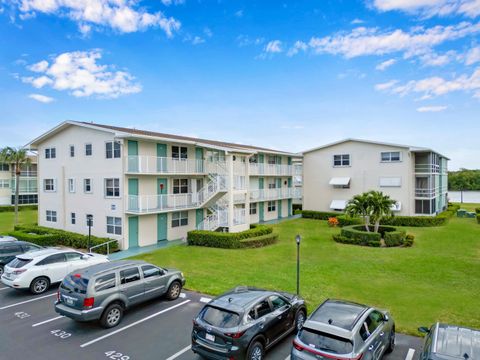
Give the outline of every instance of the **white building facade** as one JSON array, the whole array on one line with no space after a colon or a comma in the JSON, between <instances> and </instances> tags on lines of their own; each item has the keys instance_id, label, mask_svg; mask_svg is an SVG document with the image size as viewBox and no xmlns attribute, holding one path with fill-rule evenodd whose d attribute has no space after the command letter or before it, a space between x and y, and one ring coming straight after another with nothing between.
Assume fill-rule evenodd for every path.
<instances>
[{"instance_id":1,"label":"white building facade","mask_svg":"<svg viewBox=\"0 0 480 360\"><path fill-rule=\"evenodd\" d=\"M30 165L21 167L19 183L19 205L33 204L37 204L38 200L37 177L37 157L33 155L29 155L31 163ZM16 172L13 164L0 163L0 205L14 205L15 201L14 199L16 188Z\"/></svg>"},{"instance_id":2,"label":"white building facade","mask_svg":"<svg viewBox=\"0 0 480 360\"><path fill-rule=\"evenodd\" d=\"M344 211L347 203L353 196L371 190L381 191L389 196L397 202L393 210L395 214L408 216L429 215L436 215L447 207L447 164L449 159L431 149L353 139L347 139L303 152L303 209L319 211Z\"/></svg>"},{"instance_id":3,"label":"white building facade","mask_svg":"<svg viewBox=\"0 0 480 360\"><path fill-rule=\"evenodd\" d=\"M292 201L299 196L293 185L294 170L292 164L295 154L256 147L97 124L67 121L31 142L30 147L38 150L38 162L39 206L38 221L39 225L87 234L87 215L93 215L92 235L117 239L123 249L140 246L153 245L160 241L181 239L186 237L188 231L196 229L236 232L247 230L251 224L292 216Z\"/></svg>"}]
</instances>

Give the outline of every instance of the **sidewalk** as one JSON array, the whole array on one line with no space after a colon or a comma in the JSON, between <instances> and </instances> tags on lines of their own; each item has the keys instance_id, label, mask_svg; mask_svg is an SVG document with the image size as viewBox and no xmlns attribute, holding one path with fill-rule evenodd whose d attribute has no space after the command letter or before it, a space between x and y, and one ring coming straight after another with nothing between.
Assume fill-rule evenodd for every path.
<instances>
[{"instance_id":1,"label":"sidewalk","mask_svg":"<svg viewBox=\"0 0 480 360\"><path fill-rule=\"evenodd\" d=\"M181 240L166 241L162 241L156 244L148 246L142 247L137 247L131 248L113 253L109 255L109 260L120 260L137 255L168 247L172 246L185 245L186 243L180 239Z\"/></svg>"}]
</instances>

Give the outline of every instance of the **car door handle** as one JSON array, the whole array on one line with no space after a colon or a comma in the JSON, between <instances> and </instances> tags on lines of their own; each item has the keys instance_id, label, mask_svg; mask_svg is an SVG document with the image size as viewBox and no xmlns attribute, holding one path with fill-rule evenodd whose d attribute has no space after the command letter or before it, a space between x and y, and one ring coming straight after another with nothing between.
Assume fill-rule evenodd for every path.
<instances>
[{"instance_id":1,"label":"car door handle","mask_svg":"<svg viewBox=\"0 0 480 360\"><path fill-rule=\"evenodd\" d=\"M374 347L373 345L370 345L368 348L369 351L373 351Z\"/></svg>"},{"instance_id":2,"label":"car door handle","mask_svg":"<svg viewBox=\"0 0 480 360\"><path fill-rule=\"evenodd\" d=\"M382 331L383 332L380 332L379 336L382 337L386 334Z\"/></svg>"}]
</instances>

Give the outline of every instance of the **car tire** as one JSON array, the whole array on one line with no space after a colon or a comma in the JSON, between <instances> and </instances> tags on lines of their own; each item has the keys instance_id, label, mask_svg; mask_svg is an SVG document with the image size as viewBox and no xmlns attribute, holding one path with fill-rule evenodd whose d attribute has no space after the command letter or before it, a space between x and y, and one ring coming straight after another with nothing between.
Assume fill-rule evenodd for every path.
<instances>
[{"instance_id":1,"label":"car tire","mask_svg":"<svg viewBox=\"0 0 480 360\"><path fill-rule=\"evenodd\" d=\"M180 295L182 288L182 287L181 283L177 281L173 281L169 287L167 291L166 296L168 300L173 300L177 299Z\"/></svg>"},{"instance_id":2,"label":"car tire","mask_svg":"<svg viewBox=\"0 0 480 360\"><path fill-rule=\"evenodd\" d=\"M295 316L295 327L294 332L297 333L300 331L306 319L306 315L304 310L298 310Z\"/></svg>"},{"instance_id":3,"label":"car tire","mask_svg":"<svg viewBox=\"0 0 480 360\"><path fill-rule=\"evenodd\" d=\"M30 287L30 292L35 295L37 295L41 294L45 292L49 289L50 285L50 280L46 277L37 277L31 282Z\"/></svg>"},{"instance_id":4,"label":"car tire","mask_svg":"<svg viewBox=\"0 0 480 360\"><path fill-rule=\"evenodd\" d=\"M249 346L247 350L247 355L246 360L263 360L264 358L264 354L265 352L263 344L259 341L257 340L253 340Z\"/></svg>"},{"instance_id":5,"label":"car tire","mask_svg":"<svg viewBox=\"0 0 480 360\"><path fill-rule=\"evenodd\" d=\"M3 275L4 271L4 265L0 265L0 277Z\"/></svg>"},{"instance_id":6,"label":"car tire","mask_svg":"<svg viewBox=\"0 0 480 360\"><path fill-rule=\"evenodd\" d=\"M110 305L109 305L105 311L104 311L100 320L100 323L102 327L107 328L112 328L118 325L121 321L123 317L124 308L118 303L114 303Z\"/></svg>"},{"instance_id":7,"label":"car tire","mask_svg":"<svg viewBox=\"0 0 480 360\"><path fill-rule=\"evenodd\" d=\"M389 341L389 345L386 350L386 353L390 353L394 351L395 345L395 327L392 327L392 329L390 333Z\"/></svg>"}]
</instances>

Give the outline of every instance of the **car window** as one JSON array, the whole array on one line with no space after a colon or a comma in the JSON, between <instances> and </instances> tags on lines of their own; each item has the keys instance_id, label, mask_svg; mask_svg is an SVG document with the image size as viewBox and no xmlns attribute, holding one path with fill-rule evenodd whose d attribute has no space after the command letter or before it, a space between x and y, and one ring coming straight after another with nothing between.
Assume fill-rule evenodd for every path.
<instances>
[{"instance_id":1,"label":"car window","mask_svg":"<svg viewBox=\"0 0 480 360\"><path fill-rule=\"evenodd\" d=\"M108 289L114 288L116 284L116 280L115 273L111 273L97 278L95 282L95 291L100 291Z\"/></svg>"},{"instance_id":2,"label":"car window","mask_svg":"<svg viewBox=\"0 0 480 360\"><path fill-rule=\"evenodd\" d=\"M21 268L32 261L32 259L30 259L14 258L8 265L9 267L14 268Z\"/></svg>"},{"instance_id":3,"label":"car window","mask_svg":"<svg viewBox=\"0 0 480 360\"><path fill-rule=\"evenodd\" d=\"M269 304L267 300L264 300L255 306L255 307L257 314L257 318L260 318L270 313L271 311L270 305Z\"/></svg>"},{"instance_id":4,"label":"car window","mask_svg":"<svg viewBox=\"0 0 480 360\"><path fill-rule=\"evenodd\" d=\"M155 276L159 276L163 275L163 271L160 269L154 266L150 265L145 265L141 267L144 278L147 278Z\"/></svg>"},{"instance_id":5,"label":"car window","mask_svg":"<svg viewBox=\"0 0 480 360\"><path fill-rule=\"evenodd\" d=\"M275 310L280 309L287 305L287 302L283 299L277 295L274 295L269 298L272 305L274 311Z\"/></svg>"},{"instance_id":6,"label":"car window","mask_svg":"<svg viewBox=\"0 0 480 360\"><path fill-rule=\"evenodd\" d=\"M237 326L239 323L240 318L239 314L224 309L220 309L210 306L206 306L201 316L202 320L211 325L216 327L225 328L229 328Z\"/></svg>"},{"instance_id":7,"label":"car window","mask_svg":"<svg viewBox=\"0 0 480 360\"><path fill-rule=\"evenodd\" d=\"M128 269L123 270L120 272L121 284L125 284L133 282L140 280L140 275L139 271L137 267L133 267Z\"/></svg>"},{"instance_id":8,"label":"car window","mask_svg":"<svg viewBox=\"0 0 480 360\"><path fill-rule=\"evenodd\" d=\"M60 253L62 254L57 254L51 255L37 263L37 265L46 265L50 264L61 263L66 261L64 253Z\"/></svg>"},{"instance_id":9,"label":"car window","mask_svg":"<svg viewBox=\"0 0 480 360\"><path fill-rule=\"evenodd\" d=\"M322 350L337 354L350 354L353 350L353 346L352 342L348 339L340 337L330 334L318 331L304 327L298 334L300 340L309 346L318 350Z\"/></svg>"},{"instance_id":10,"label":"car window","mask_svg":"<svg viewBox=\"0 0 480 360\"><path fill-rule=\"evenodd\" d=\"M69 253L65 253L66 259L68 261L73 261L80 260L83 255L81 253L73 252L67 252Z\"/></svg>"},{"instance_id":11,"label":"car window","mask_svg":"<svg viewBox=\"0 0 480 360\"><path fill-rule=\"evenodd\" d=\"M10 245L6 246L2 246L0 249L0 255L15 254L21 253L22 252L22 248L20 246L16 245Z\"/></svg>"},{"instance_id":12,"label":"car window","mask_svg":"<svg viewBox=\"0 0 480 360\"><path fill-rule=\"evenodd\" d=\"M32 251L41 249L41 247L34 244L23 244L24 251Z\"/></svg>"},{"instance_id":13,"label":"car window","mask_svg":"<svg viewBox=\"0 0 480 360\"><path fill-rule=\"evenodd\" d=\"M373 333L382 322L383 316L381 313L375 310L366 318L360 329L359 333L362 339L365 340Z\"/></svg>"},{"instance_id":14,"label":"car window","mask_svg":"<svg viewBox=\"0 0 480 360\"><path fill-rule=\"evenodd\" d=\"M253 309L251 309L247 315L247 322L255 320L257 318L256 315L256 311L254 307Z\"/></svg>"},{"instance_id":15,"label":"car window","mask_svg":"<svg viewBox=\"0 0 480 360\"><path fill-rule=\"evenodd\" d=\"M75 274L71 275L67 275L62 282L60 286L61 288L83 294L86 294L87 286L88 288L89 279L81 277L80 274Z\"/></svg>"}]
</instances>

